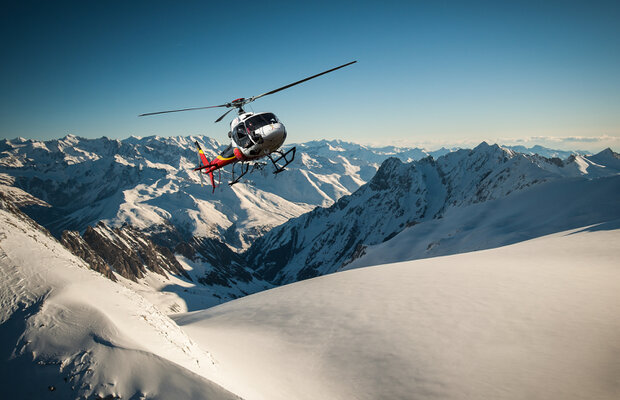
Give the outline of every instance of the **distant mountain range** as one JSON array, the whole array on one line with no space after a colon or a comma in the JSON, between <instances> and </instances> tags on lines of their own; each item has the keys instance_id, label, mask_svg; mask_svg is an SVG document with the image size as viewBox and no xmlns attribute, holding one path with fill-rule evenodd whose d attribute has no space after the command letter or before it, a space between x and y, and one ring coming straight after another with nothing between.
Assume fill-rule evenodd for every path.
<instances>
[{"instance_id":1,"label":"distant mountain range","mask_svg":"<svg viewBox=\"0 0 620 400\"><path fill-rule=\"evenodd\" d=\"M26 211L58 237L64 229L84 232L87 226L95 226L100 220L115 228L127 223L138 229L155 229L159 226L172 226L187 239L195 236L202 237L223 238L231 248L246 249L252 241L273 227L320 206L329 206L344 195L349 195L372 178L385 158L396 157L405 162L417 161L430 155L435 159L451 151L444 148L431 152L423 149L391 146L373 147L340 141L318 141L299 144L297 160L288 169L287 174L273 175L269 165L248 176L247 180L232 187L227 186L230 171L223 171L221 178L223 182L214 196L202 186L199 176L190 169L198 164L194 144L196 140L200 142L209 158L214 158L224 146L214 140L204 137L131 137L122 141L108 138L86 139L70 135L58 140L42 141L19 139L0 141L0 172L11 176L15 185L51 205L42 212L34 207ZM538 147L526 150L545 156L569 157L574 154Z\"/></svg>"},{"instance_id":2,"label":"distant mountain range","mask_svg":"<svg viewBox=\"0 0 620 400\"><path fill-rule=\"evenodd\" d=\"M6 197L13 195L17 204L96 270L114 279L115 273L136 283L152 272L166 278L170 273L192 283L213 288L209 295L224 301L278 285L332 272L363 263L359 259L373 248L398 236L404 231L425 232L424 228L470 206L499 200L529 188L564 179L590 179L616 176L620 170L619 155L608 149L596 155L587 156L537 147L528 150L528 155L506 147L484 143L471 150L441 150L430 152L422 149L390 146L372 147L340 141L318 141L298 144L297 159L286 172L275 176L268 165L233 187L227 185L229 170L222 173L222 184L213 194L210 187L203 187L197 174L192 171L197 159L193 141L200 141L210 159L223 147L214 140L203 137L133 137L120 141L106 138L86 139L69 135L61 139L43 142L21 139L0 141L0 179ZM447 233L439 229L437 235L422 237L429 248L402 257L410 259L485 247L487 242L500 244L517 238L492 241L485 238L448 251L448 246L436 246ZM483 220L467 222L474 225L485 224ZM537 230L521 235L528 238Z\"/></svg>"},{"instance_id":3,"label":"distant mountain range","mask_svg":"<svg viewBox=\"0 0 620 400\"><path fill-rule=\"evenodd\" d=\"M586 151L580 150L571 151L557 150L544 147L545 146L536 145L528 148L528 147L520 145L513 145L509 146L502 146L508 148L516 152L517 152L529 155L538 155L543 156L549 158L559 158L563 160L567 159L571 156L582 155L591 155L591 153Z\"/></svg>"},{"instance_id":4,"label":"distant mountain range","mask_svg":"<svg viewBox=\"0 0 620 400\"><path fill-rule=\"evenodd\" d=\"M213 196L209 187L202 187L199 175L192 171L199 161L193 142L200 142L209 158L215 157L224 146L207 137L132 137L121 141L106 138L86 139L69 135L59 140L41 141L18 139L0 141L0 172L12 177L14 186L23 189L52 206L42 210L32 207L26 211L58 237L65 230L84 232L87 226L95 226L100 220L115 228L127 223L140 230L173 226L177 232L187 239L194 237L223 238L230 247L242 249L267 230L318 206L328 206L344 195L350 194L370 179L384 160L393 156L409 161L443 153L448 150L429 153L420 149L389 147L375 148L338 141L318 141L298 145L297 159L285 174L273 175L270 164L250 175L248 179L230 188L226 183L230 177L230 171L222 171L222 184Z\"/></svg>"}]
</instances>

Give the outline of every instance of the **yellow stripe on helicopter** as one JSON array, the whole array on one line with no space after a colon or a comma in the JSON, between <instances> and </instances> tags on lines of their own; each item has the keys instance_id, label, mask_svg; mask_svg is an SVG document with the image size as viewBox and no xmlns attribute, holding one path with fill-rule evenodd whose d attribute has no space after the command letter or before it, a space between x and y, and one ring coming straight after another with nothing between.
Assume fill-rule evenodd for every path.
<instances>
[{"instance_id":1,"label":"yellow stripe on helicopter","mask_svg":"<svg viewBox=\"0 0 620 400\"><path fill-rule=\"evenodd\" d=\"M217 159L224 161L226 161L231 160L237 158L233 155L234 156L227 158L223 158L220 154L219 156L218 154Z\"/></svg>"}]
</instances>

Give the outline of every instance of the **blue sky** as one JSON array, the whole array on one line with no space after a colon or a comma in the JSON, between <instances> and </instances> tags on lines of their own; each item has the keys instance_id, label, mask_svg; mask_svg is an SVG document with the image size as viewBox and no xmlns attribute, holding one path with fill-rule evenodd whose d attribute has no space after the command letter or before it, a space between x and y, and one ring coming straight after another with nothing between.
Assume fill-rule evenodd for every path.
<instances>
[{"instance_id":1,"label":"blue sky","mask_svg":"<svg viewBox=\"0 0 620 400\"><path fill-rule=\"evenodd\" d=\"M52 2L10 1L1 15L2 43L0 129L3 138L53 139L70 133L80 136L122 138L130 136L204 134L226 142L227 123L214 124L220 109L137 118L140 113L170 109L213 105L259 94L352 60L359 63L252 103L253 111L273 111L286 123L290 142L337 138L367 143L439 145L470 145L484 140L531 145L538 143L558 148L595 150L620 144L620 2L445 2L386 1L270 2L138 2L106 1Z\"/></svg>"}]
</instances>

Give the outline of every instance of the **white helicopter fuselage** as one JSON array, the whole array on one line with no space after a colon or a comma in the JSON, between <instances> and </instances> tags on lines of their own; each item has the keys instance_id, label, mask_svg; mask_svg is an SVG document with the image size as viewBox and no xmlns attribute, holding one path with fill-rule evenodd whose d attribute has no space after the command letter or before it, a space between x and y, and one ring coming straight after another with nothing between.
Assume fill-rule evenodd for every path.
<instances>
[{"instance_id":1,"label":"white helicopter fuselage","mask_svg":"<svg viewBox=\"0 0 620 400\"><path fill-rule=\"evenodd\" d=\"M232 120L230 126L231 138L233 146L241 152L246 159L256 159L267 155L279 149L283 144L287 135L285 127L277 118L273 113L266 112L260 113L253 113L247 112L241 114Z\"/></svg>"}]
</instances>

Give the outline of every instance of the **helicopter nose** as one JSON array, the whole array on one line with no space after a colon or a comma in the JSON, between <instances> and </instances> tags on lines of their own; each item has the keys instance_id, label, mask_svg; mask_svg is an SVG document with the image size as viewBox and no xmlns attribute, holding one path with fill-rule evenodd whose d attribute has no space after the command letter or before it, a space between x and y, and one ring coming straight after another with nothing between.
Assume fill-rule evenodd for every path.
<instances>
[{"instance_id":1,"label":"helicopter nose","mask_svg":"<svg viewBox=\"0 0 620 400\"><path fill-rule=\"evenodd\" d=\"M286 138L286 130L283 124L278 123L276 124L272 124L265 134L264 140L270 142L270 147L277 147L281 146Z\"/></svg>"}]
</instances>

